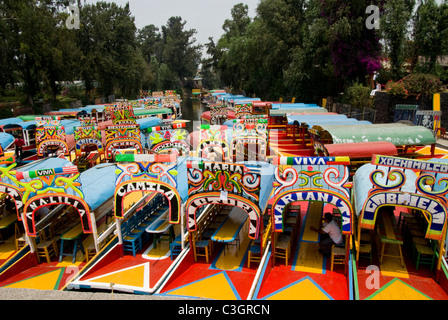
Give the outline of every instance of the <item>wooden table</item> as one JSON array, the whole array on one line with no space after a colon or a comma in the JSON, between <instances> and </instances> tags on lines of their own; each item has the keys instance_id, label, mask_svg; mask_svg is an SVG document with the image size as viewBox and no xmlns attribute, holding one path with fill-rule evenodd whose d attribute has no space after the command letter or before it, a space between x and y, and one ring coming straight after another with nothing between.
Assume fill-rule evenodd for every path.
<instances>
[{"instance_id":1,"label":"wooden table","mask_svg":"<svg viewBox=\"0 0 448 320\"><path fill-rule=\"evenodd\" d=\"M226 246L234 242L239 245L239 234L241 229L248 218L247 214L241 209L236 206L229 214L212 236L211 240L224 243L226 244Z\"/></svg>"},{"instance_id":2,"label":"wooden table","mask_svg":"<svg viewBox=\"0 0 448 320\"><path fill-rule=\"evenodd\" d=\"M83 231L81 223L79 223L69 230L63 234L61 236L61 245L59 258L59 262L62 262L63 256L71 256L73 257L72 262L75 263L78 249L79 249L84 253L85 253L81 239L81 235L83 234ZM71 253L64 253L64 241L74 241L74 245L73 252Z\"/></svg>"},{"instance_id":3,"label":"wooden table","mask_svg":"<svg viewBox=\"0 0 448 320\"><path fill-rule=\"evenodd\" d=\"M162 240L160 236L163 233L170 229L171 226L168 219L166 219L158 218L148 226L145 230L148 233L152 234L153 238L153 247L157 249L157 240L160 241ZM171 243L173 239L172 240L173 235L171 231L171 229L170 231L168 240L170 244Z\"/></svg>"}]
</instances>

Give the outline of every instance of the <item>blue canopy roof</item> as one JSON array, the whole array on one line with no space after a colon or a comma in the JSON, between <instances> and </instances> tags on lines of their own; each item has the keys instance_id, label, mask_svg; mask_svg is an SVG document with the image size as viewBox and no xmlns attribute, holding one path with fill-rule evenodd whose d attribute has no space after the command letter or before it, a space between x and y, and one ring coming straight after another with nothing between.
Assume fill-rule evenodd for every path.
<instances>
[{"instance_id":1,"label":"blue canopy roof","mask_svg":"<svg viewBox=\"0 0 448 320\"><path fill-rule=\"evenodd\" d=\"M177 185L177 190L183 201L187 201L188 199L188 186L187 165L186 167L187 158L185 157L178 157L177 162L177 167L176 169L177 173L176 177ZM187 159L190 160L190 158ZM163 179L161 180L164 181Z\"/></svg>"},{"instance_id":2,"label":"blue canopy roof","mask_svg":"<svg viewBox=\"0 0 448 320\"><path fill-rule=\"evenodd\" d=\"M140 126L140 130L142 130L146 129L150 127L162 125L163 120L157 117L146 117L144 118L140 118L136 120L137 124L141 125Z\"/></svg>"},{"instance_id":3,"label":"blue canopy roof","mask_svg":"<svg viewBox=\"0 0 448 320\"><path fill-rule=\"evenodd\" d=\"M319 107L318 105L314 104L296 103L273 103L272 105L272 109L293 109L308 108L312 108Z\"/></svg>"},{"instance_id":4,"label":"blue canopy roof","mask_svg":"<svg viewBox=\"0 0 448 320\"><path fill-rule=\"evenodd\" d=\"M45 158L43 159L34 161L18 168L17 171L23 172L24 171L32 171L44 169L57 168L65 167L69 166L73 166L73 164L69 161L65 159L59 158Z\"/></svg>"},{"instance_id":5,"label":"blue canopy roof","mask_svg":"<svg viewBox=\"0 0 448 320\"><path fill-rule=\"evenodd\" d=\"M83 172L82 172L80 176L80 180L85 198L84 199L93 211L97 208L107 200L114 195L115 189L115 171L117 168L115 164L100 164Z\"/></svg>"},{"instance_id":6,"label":"blue canopy roof","mask_svg":"<svg viewBox=\"0 0 448 320\"><path fill-rule=\"evenodd\" d=\"M79 120L61 120L61 125L63 125L65 130L65 133L69 135L74 134L74 127L81 126L81 124Z\"/></svg>"},{"instance_id":7,"label":"blue canopy roof","mask_svg":"<svg viewBox=\"0 0 448 320\"><path fill-rule=\"evenodd\" d=\"M289 108L273 109L269 110L269 114L272 115L286 115L290 114L290 115L294 114L313 113L319 113L323 114L328 113L328 110L324 108L316 106L308 106L310 107L293 108Z\"/></svg>"},{"instance_id":8,"label":"blue canopy roof","mask_svg":"<svg viewBox=\"0 0 448 320\"><path fill-rule=\"evenodd\" d=\"M10 134L2 132L0 132L0 144L3 150L4 150L11 146L11 145L14 141L14 137Z\"/></svg>"},{"instance_id":9,"label":"blue canopy roof","mask_svg":"<svg viewBox=\"0 0 448 320\"><path fill-rule=\"evenodd\" d=\"M0 126L6 125L9 124L20 124L24 122L22 119L15 117L14 118L10 118L0 119Z\"/></svg>"}]
</instances>

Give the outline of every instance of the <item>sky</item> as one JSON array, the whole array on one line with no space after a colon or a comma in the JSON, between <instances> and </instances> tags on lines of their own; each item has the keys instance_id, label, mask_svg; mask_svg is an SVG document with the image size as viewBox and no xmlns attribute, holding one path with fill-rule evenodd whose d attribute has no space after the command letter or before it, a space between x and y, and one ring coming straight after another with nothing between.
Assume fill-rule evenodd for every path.
<instances>
[{"instance_id":1,"label":"sky","mask_svg":"<svg viewBox=\"0 0 448 320\"><path fill-rule=\"evenodd\" d=\"M119 0L107 1L105 2L115 2L117 5L122 6L129 2L131 12L134 17L137 28L143 28L144 26L152 24L159 28L167 23L168 19L173 16L180 16L186 23L185 30L195 29L198 32L194 35L199 44L209 43L208 38L213 37L215 44L223 33L222 26L225 20L231 18L231 10L235 4L242 3L247 4L249 9L249 15L252 19L256 14L256 8L260 0ZM98 1L89 0L85 3L92 4Z\"/></svg>"}]
</instances>

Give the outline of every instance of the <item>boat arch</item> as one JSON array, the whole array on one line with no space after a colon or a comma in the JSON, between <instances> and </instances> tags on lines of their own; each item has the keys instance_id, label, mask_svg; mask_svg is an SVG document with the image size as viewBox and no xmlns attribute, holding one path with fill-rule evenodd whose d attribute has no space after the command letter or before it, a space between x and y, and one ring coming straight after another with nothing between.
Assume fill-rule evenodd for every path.
<instances>
[{"instance_id":1,"label":"boat arch","mask_svg":"<svg viewBox=\"0 0 448 320\"><path fill-rule=\"evenodd\" d=\"M216 204L233 206L241 208L248 214L250 221L249 234L249 238L253 239L257 239L259 234L261 214L258 206L250 200L238 195L228 193L224 198L220 192L208 192L206 193L201 193L190 196L186 204L186 210L188 218L188 225L189 231L196 231L197 227L196 222L196 212L200 207L211 204Z\"/></svg>"},{"instance_id":2,"label":"boat arch","mask_svg":"<svg viewBox=\"0 0 448 320\"><path fill-rule=\"evenodd\" d=\"M22 198L23 198L23 194L22 193L18 188L8 184L0 182L0 193L4 193L8 195L14 200L15 204L16 211L18 219L18 220L22 220L21 213L23 209L24 206Z\"/></svg>"},{"instance_id":3,"label":"boat arch","mask_svg":"<svg viewBox=\"0 0 448 320\"><path fill-rule=\"evenodd\" d=\"M25 218L25 224L27 235L33 237L37 236L35 214L38 209L43 207L63 204L73 206L80 216L82 227L84 233L93 233L93 227L91 214L89 206L84 200L76 196L64 193L48 193L31 197L26 203L24 208Z\"/></svg>"},{"instance_id":4,"label":"boat arch","mask_svg":"<svg viewBox=\"0 0 448 320\"><path fill-rule=\"evenodd\" d=\"M429 222L425 237L434 240L441 240L444 229L446 226L446 221L448 212L446 206L441 203L441 201L422 194L410 193L397 191L375 192L369 196L364 203L361 215L361 228L374 229L376 219L379 209L385 206L393 206L406 207L412 209L420 210L427 213L429 218Z\"/></svg>"},{"instance_id":5,"label":"boat arch","mask_svg":"<svg viewBox=\"0 0 448 320\"><path fill-rule=\"evenodd\" d=\"M303 189L294 189L277 195L272 206L273 210L274 226L274 231L279 232L283 232L283 214L285 209L290 203L300 201L317 201L331 204L338 208L341 214L342 221L342 233L348 235L352 234L352 221L353 209L349 200L340 194L334 191L316 188L305 188Z\"/></svg>"},{"instance_id":6,"label":"boat arch","mask_svg":"<svg viewBox=\"0 0 448 320\"><path fill-rule=\"evenodd\" d=\"M148 180L130 180L120 183L116 188L114 197L115 217L120 219L124 219L124 207L123 209L124 199L128 193L146 191L159 193L163 195L168 199L169 207L169 222L172 224L179 224L180 220L181 204L182 200L176 188L167 183L161 181L146 179Z\"/></svg>"},{"instance_id":7,"label":"boat arch","mask_svg":"<svg viewBox=\"0 0 448 320\"><path fill-rule=\"evenodd\" d=\"M37 152L39 156L43 157L47 154L49 149L51 150L55 149L57 150L61 150L64 155L66 156L70 155L69 148L66 142L61 140L45 140L38 145Z\"/></svg>"}]
</instances>

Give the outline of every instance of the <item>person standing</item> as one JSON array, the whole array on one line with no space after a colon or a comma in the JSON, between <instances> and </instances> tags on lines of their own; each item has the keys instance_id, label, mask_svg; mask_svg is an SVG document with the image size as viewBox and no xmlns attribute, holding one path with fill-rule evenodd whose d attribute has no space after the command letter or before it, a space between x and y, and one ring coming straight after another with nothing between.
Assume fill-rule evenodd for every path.
<instances>
[{"instance_id":1,"label":"person standing","mask_svg":"<svg viewBox=\"0 0 448 320\"><path fill-rule=\"evenodd\" d=\"M15 151L17 159L21 159L22 157L22 151L23 147L25 144L24 140L19 136L16 136L14 142L15 147Z\"/></svg>"}]
</instances>

